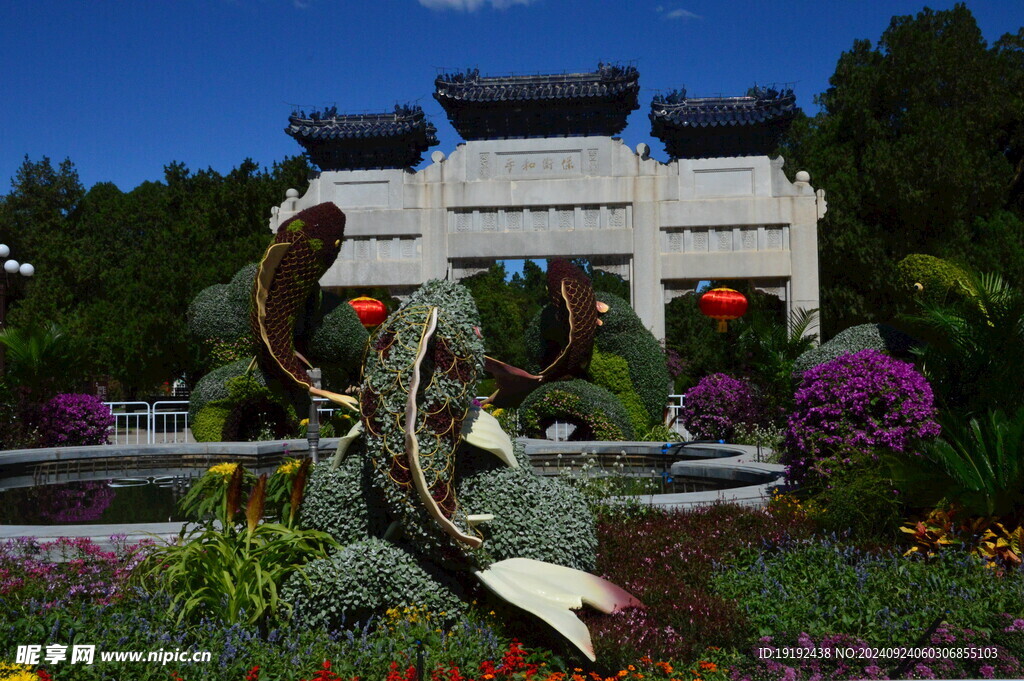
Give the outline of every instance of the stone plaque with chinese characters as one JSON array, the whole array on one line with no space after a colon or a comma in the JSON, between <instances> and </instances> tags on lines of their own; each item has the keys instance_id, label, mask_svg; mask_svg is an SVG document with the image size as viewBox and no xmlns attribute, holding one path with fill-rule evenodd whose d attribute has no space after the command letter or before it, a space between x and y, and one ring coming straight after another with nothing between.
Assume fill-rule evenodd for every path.
<instances>
[{"instance_id":1,"label":"stone plaque with chinese characters","mask_svg":"<svg viewBox=\"0 0 1024 681\"><path fill-rule=\"evenodd\" d=\"M564 177L573 177L582 175L582 149L571 150L536 152L499 152L495 154L496 165L492 170L492 176L496 179L507 178L518 179Z\"/></svg>"}]
</instances>

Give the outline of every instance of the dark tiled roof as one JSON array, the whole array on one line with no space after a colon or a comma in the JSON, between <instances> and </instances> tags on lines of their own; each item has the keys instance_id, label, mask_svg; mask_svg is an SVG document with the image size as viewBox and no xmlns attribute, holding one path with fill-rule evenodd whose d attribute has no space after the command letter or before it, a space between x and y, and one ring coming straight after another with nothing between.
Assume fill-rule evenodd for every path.
<instances>
[{"instance_id":1,"label":"dark tiled roof","mask_svg":"<svg viewBox=\"0 0 1024 681\"><path fill-rule=\"evenodd\" d=\"M411 167L421 162L423 152L431 146L437 145L436 128L427 120L420 106L396 106L394 113L352 114L338 114L335 108L309 114L298 112L292 114L285 132L294 138L305 148L311 159L323 170L334 170L391 167Z\"/></svg>"},{"instance_id":2,"label":"dark tiled roof","mask_svg":"<svg viewBox=\"0 0 1024 681\"><path fill-rule=\"evenodd\" d=\"M797 110L794 93L790 89L781 92L771 89L753 88L746 96L726 97L687 98L685 90L674 92L666 96L656 96L651 103L651 120L664 119L676 125L696 127L758 124L781 118L792 118Z\"/></svg>"},{"instance_id":3,"label":"dark tiled roof","mask_svg":"<svg viewBox=\"0 0 1024 681\"><path fill-rule=\"evenodd\" d=\"M440 102L447 98L469 102L508 102L530 100L576 99L617 97L631 94L635 97L639 90L637 70L633 67L599 65L598 71L586 73L519 76L481 77L478 70L442 75L435 80L436 97Z\"/></svg>"},{"instance_id":4,"label":"dark tiled roof","mask_svg":"<svg viewBox=\"0 0 1024 681\"><path fill-rule=\"evenodd\" d=\"M745 96L688 98L685 90L673 92L666 96L657 96L652 100L650 118L652 125L652 135L665 142L667 152L674 158L768 154L799 111L793 91L754 87Z\"/></svg>"},{"instance_id":5,"label":"dark tiled roof","mask_svg":"<svg viewBox=\"0 0 1024 681\"><path fill-rule=\"evenodd\" d=\"M588 73L518 76L484 77L477 70L441 75L435 81L435 97L445 110L452 124L464 139L493 139L523 137L598 135L614 135L624 129L629 112L638 109L639 75L635 68L600 64L596 71Z\"/></svg>"},{"instance_id":6,"label":"dark tiled roof","mask_svg":"<svg viewBox=\"0 0 1024 681\"><path fill-rule=\"evenodd\" d=\"M423 132L429 137L434 137L436 128L426 120L423 110L419 106L414 107L397 107L393 113L350 114L337 115L336 109L329 109L323 112L314 112L307 117L304 112L295 113L289 117L289 125L285 132L298 140L331 140L394 137L406 136Z\"/></svg>"}]
</instances>

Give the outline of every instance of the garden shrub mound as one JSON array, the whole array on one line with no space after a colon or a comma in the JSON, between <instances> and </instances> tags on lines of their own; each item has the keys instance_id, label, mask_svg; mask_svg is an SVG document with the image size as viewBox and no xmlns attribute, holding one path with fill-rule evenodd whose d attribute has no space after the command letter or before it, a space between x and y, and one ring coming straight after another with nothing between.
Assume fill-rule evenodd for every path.
<instances>
[{"instance_id":1,"label":"garden shrub mound","mask_svg":"<svg viewBox=\"0 0 1024 681\"><path fill-rule=\"evenodd\" d=\"M617 355L603 353L598 350L594 349L589 371L590 377L594 384L611 392L621 402L627 413L635 434L644 433L652 420L632 386L628 365L625 359Z\"/></svg>"},{"instance_id":2,"label":"garden shrub mound","mask_svg":"<svg viewBox=\"0 0 1024 681\"><path fill-rule=\"evenodd\" d=\"M358 378L358 368L362 366L363 357L369 335L352 306L339 298L325 294L323 300L324 308L331 307L322 316L309 338L309 351L312 356L317 358L326 370L332 369L351 370Z\"/></svg>"},{"instance_id":3,"label":"garden shrub mound","mask_svg":"<svg viewBox=\"0 0 1024 681\"><path fill-rule=\"evenodd\" d=\"M528 461L516 470L485 460L494 458L490 453L479 451L471 459L468 451L464 467L471 469L462 475L457 490L459 500L469 513L494 513L494 520L478 526L484 537L484 548L495 561L522 556L590 572L595 568L597 539L594 519L582 494L560 480L540 477L534 474Z\"/></svg>"},{"instance_id":4,"label":"garden shrub mound","mask_svg":"<svg viewBox=\"0 0 1024 681\"><path fill-rule=\"evenodd\" d=\"M812 368L833 360L841 356L870 349L902 359L910 359L912 349L919 344L916 339L886 324L863 324L846 329L822 345L806 352L796 359L793 366L794 374L798 376Z\"/></svg>"},{"instance_id":5,"label":"garden shrub mound","mask_svg":"<svg viewBox=\"0 0 1024 681\"><path fill-rule=\"evenodd\" d=\"M950 262L933 256L922 254L910 254L896 264L897 286L898 290L907 292L914 298L924 302L937 304L945 302L951 297L960 297L977 295L970 277L964 269Z\"/></svg>"},{"instance_id":6,"label":"garden shrub mound","mask_svg":"<svg viewBox=\"0 0 1024 681\"><path fill-rule=\"evenodd\" d=\"M688 432L698 439L730 440L734 434L736 427L742 424L752 426L758 423L762 409L752 386L748 381L731 377L725 374L717 373L705 377L685 394L684 406L680 413L680 419Z\"/></svg>"},{"instance_id":7,"label":"garden shrub mound","mask_svg":"<svg viewBox=\"0 0 1024 681\"><path fill-rule=\"evenodd\" d=\"M216 284L202 290L190 304L186 315L190 336L199 343L208 355L207 362L209 367L213 369L253 354L255 346L251 335L249 317L249 305L252 287L259 263L250 263L239 270L228 284Z\"/></svg>"},{"instance_id":8,"label":"garden shrub mound","mask_svg":"<svg viewBox=\"0 0 1024 681\"><path fill-rule=\"evenodd\" d=\"M668 399L670 378L665 356L656 338L646 327L627 302L617 296L604 292L598 292L597 298L609 305L609 311L600 317L602 321L595 338L595 347L603 353L616 355L626 360L634 389L646 409L651 423L660 421Z\"/></svg>"},{"instance_id":9,"label":"garden shrub mound","mask_svg":"<svg viewBox=\"0 0 1024 681\"><path fill-rule=\"evenodd\" d=\"M372 486L373 464L358 451L363 445L358 439L344 460L336 469L329 460L312 467L300 513L300 521L303 526L326 532L343 545L375 536L382 536L387 528L385 500Z\"/></svg>"},{"instance_id":10,"label":"garden shrub mound","mask_svg":"<svg viewBox=\"0 0 1024 681\"><path fill-rule=\"evenodd\" d=\"M629 415L621 402L608 390L580 379L544 384L529 394L520 407L520 414L527 437L545 438L545 429L555 421L575 424L576 429L569 439L579 441L602 440L620 441L633 439L634 434Z\"/></svg>"},{"instance_id":11,"label":"garden shrub mound","mask_svg":"<svg viewBox=\"0 0 1024 681\"><path fill-rule=\"evenodd\" d=\"M297 409L288 395L273 385L259 368L247 373L250 360L242 359L216 369L200 379L190 395L189 414L193 435L197 442L245 440L253 434L252 429L263 427L276 438L285 437L297 429Z\"/></svg>"},{"instance_id":12,"label":"garden shrub mound","mask_svg":"<svg viewBox=\"0 0 1024 681\"><path fill-rule=\"evenodd\" d=\"M616 370L608 366L608 359L613 356L621 358L626 363L630 385L616 392L626 394L628 388L638 397L646 420L645 427L660 421L668 399L670 378L665 356L657 340L645 326L626 301L610 293L598 291L595 297L609 305L609 311L599 316L602 322L595 336L595 349L603 359L591 362L590 375L593 382L607 387L610 382L608 373ZM529 360L525 368L534 372L542 370L541 361L548 351L548 341L541 330L555 322L553 308L546 306L530 322L524 332L524 342ZM627 406L635 419L638 415L634 406Z\"/></svg>"},{"instance_id":13,"label":"garden shrub mound","mask_svg":"<svg viewBox=\"0 0 1024 681\"><path fill-rule=\"evenodd\" d=\"M329 558L312 561L305 566L303 574L292 577L282 589L282 598L293 605L293 619L305 627L331 631L344 625L367 621L371 616L383 614L382 603L389 608L424 608L437 615L445 614L450 622L466 612L459 585L441 572L390 542L374 538L367 538L343 547Z\"/></svg>"},{"instance_id":14,"label":"garden shrub mound","mask_svg":"<svg viewBox=\"0 0 1024 681\"><path fill-rule=\"evenodd\" d=\"M879 450L907 456L919 454L924 443L939 434L932 392L928 383L911 365L887 356L876 350L863 351L845 355L806 371L795 397L795 410L788 420L782 462L787 464L787 478L791 484L826 484L832 472L845 469L858 457L868 457L877 463Z\"/></svg>"}]
</instances>

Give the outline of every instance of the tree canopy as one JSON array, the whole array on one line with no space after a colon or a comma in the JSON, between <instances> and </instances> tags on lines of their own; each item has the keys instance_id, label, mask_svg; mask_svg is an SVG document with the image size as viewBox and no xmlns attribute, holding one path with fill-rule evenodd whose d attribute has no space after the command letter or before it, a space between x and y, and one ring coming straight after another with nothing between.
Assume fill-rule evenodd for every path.
<instances>
[{"instance_id":1,"label":"tree canopy","mask_svg":"<svg viewBox=\"0 0 1024 681\"><path fill-rule=\"evenodd\" d=\"M830 209L819 227L823 322L826 337L856 323L891 319L898 305L892 290L895 263L910 253L926 253L955 260L978 269L997 269L1018 283L1024 273L1024 28L988 46L969 10L960 3L946 12L926 9L915 16L895 16L876 44L860 39L839 58L829 89L817 98L820 114L795 123L783 150L790 168L810 170L815 185L826 189Z\"/></svg>"},{"instance_id":2,"label":"tree canopy","mask_svg":"<svg viewBox=\"0 0 1024 681\"><path fill-rule=\"evenodd\" d=\"M7 322L14 327L31 327L48 320L59 323L78 346L85 349L87 369L93 376L108 376L118 381L129 396L195 371L195 353L189 348L184 315L190 300L206 286L226 281L243 265L259 258L271 237L266 223L268 207L279 201L287 188L303 184L309 168L303 158L290 158L266 171L248 159L224 176L210 169L194 172L177 162L166 166L163 182L147 182L127 193L108 183L100 183L85 192L69 159L55 167L47 157L35 162L26 157L0 207L4 236L19 259L33 263L37 275L18 285Z\"/></svg>"}]
</instances>

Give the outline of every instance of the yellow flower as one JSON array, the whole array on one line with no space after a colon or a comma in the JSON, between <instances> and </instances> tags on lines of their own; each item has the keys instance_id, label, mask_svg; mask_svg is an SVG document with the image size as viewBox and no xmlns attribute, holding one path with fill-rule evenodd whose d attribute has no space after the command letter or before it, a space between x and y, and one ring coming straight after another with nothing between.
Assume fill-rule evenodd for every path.
<instances>
[{"instance_id":1,"label":"yellow flower","mask_svg":"<svg viewBox=\"0 0 1024 681\"><path fill-rule=\"evenodd\" d=\"M295 459L289 459L277 468L276 473L284 475L289 475L295 473L301 465L301 462Z\"/></svg>"},{"instance_id":2,"label":"yellow flower","mask_svg":"<svg viewBox=\"0 0 1024 681\"><path fill-rule=\"evenodd\" d=\"M24 665L11 664L0 661L0 680L5 681L38 681L38 676L33 672L31 667Z\"/></svg>"},{"instance_id":3,"label":"yellow flower","mask_svg":"<svg viewBox=\"0 0 1024 681\"><path fill-rule=\"evenodd\" d=\"M501 416L505 412L504 408L498 408L493 411L492 415L496 418Z\"/></svg>"},{"instance_id":4,"label":"yellow flower","mask_svg":"<svg viewBox=\"0 0 1024 681\"><path fill-rule=\"evenodd\" d=\"M300 427L305 427L309 425L309 420L307 417L306 419L302 419L299 423Z\"/></svg>"},{"instance_id":5,"label":"yellow flower","mask_svg":"<svg viewBox=\"0 0 1024 681\"><path fill-rule=\"evenodd\" d=\"M208 470L208 474L218 475L225 478L230 477L233 475L239 464L237 463L223 463L213 466Z\"/></svg>"}]
</instances>

